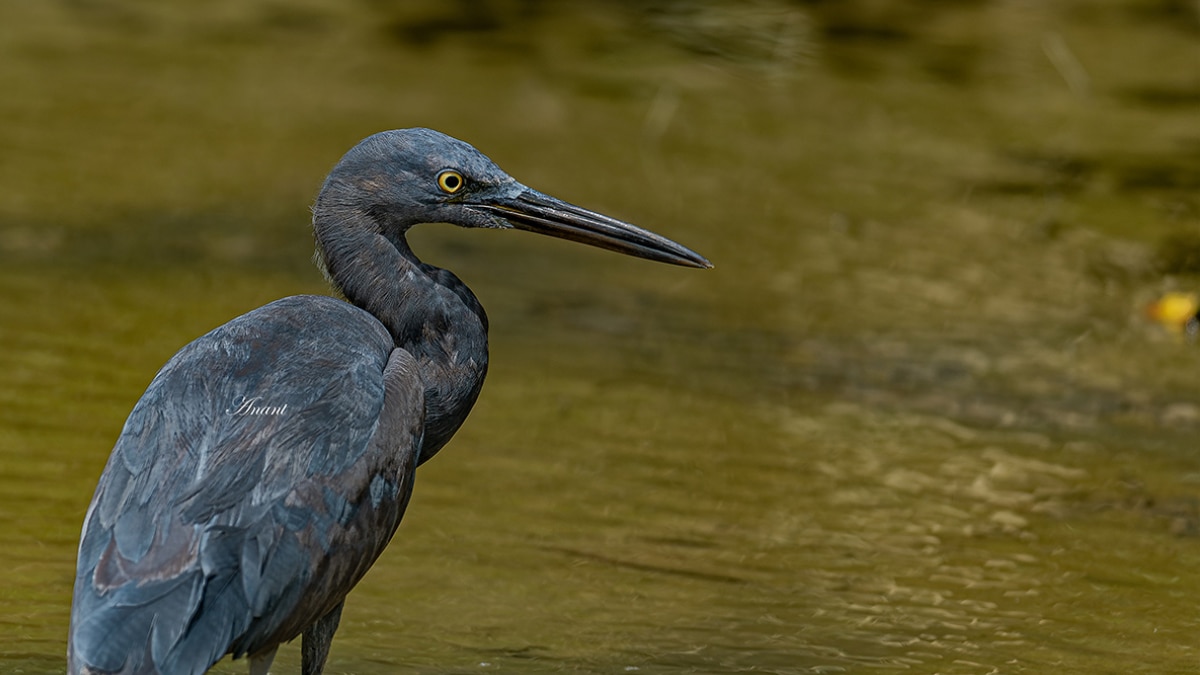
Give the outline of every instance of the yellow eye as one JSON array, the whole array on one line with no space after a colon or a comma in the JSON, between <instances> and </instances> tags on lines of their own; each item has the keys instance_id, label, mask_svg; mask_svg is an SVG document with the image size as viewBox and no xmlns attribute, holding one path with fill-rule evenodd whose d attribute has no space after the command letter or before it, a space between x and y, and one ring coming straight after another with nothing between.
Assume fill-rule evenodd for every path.
<instances>
[{"instance_id":1,"label":"yellow eye","mask_svg":"<svg viewBox=\"0 0 1200 675\"><path fill-rule=\"evenodd\" d=\"M438 174L437 181L439 188L448 194L453 194L461 190L465 183L465 180L461 173L447 169Z\"/></svg>"}]
</instances>

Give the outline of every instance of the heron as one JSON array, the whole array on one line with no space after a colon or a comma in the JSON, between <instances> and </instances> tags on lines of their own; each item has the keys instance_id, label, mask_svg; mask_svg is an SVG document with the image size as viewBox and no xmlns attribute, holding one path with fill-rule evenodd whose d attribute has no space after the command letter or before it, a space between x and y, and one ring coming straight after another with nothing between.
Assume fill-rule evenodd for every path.
<instances>
[{"instance_id":1,"label":"heron","mask_svg":"<svg viewBox=\"0 0 1200 675\"><path fill-rule=\"evenodd\" d=\"M301 635L302 673L322 673L347 595L379 557L395 533L412 493L415 469L437 453L461 426L480 393L488 366L487 317L475 295L454 273L420 261L405 238L416 223L449 223L468 228L518 229L544 234L651 260L694 268L712 267L706 258L663 236L533 190L518 182L471 145L428 128L391 130L368 136L345 154L328 175L312 208L317 261L339 297L308 295L285 297L236 318L187 344L161 368L127 418L98 483L82 526L68 637L68 669L71 674L202 674L227 654L248 659L251 675L267 674L279 646Z\"/></svg>"}]
</instances>

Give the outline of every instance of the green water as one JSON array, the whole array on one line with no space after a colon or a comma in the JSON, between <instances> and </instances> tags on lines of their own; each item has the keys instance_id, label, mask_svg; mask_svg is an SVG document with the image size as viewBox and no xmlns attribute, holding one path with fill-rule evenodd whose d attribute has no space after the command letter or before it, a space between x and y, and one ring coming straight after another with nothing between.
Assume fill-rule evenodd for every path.
<instances>
[{"instance_id":1,"label":"green water","mask_svg":"<svg viewBox=\"0 0 1200 675\"><path fill-rule=\"evenodd\" d=\"M902 2L558 3L210 2L199 15L182 2L45 2L0 3L0 586L0 672L61 673L78 526L122 420L160 365L184 343L236 315L284 295L325 291L311 256L307 208L327 169L359 138L387 127L430 126L471 141L526 184L662 232L710 257L714 271L675 269L528 235L426 226L412 236L420 255L459 274L478 294L492 318L492 372L473 416L443 454L423 469L398 539L349 599L329 673L808 673L853 672L1006 673L1193 672L1200 586L1200 351L1143 319L1142 305L1168 289L1200 290L1200 6L1183 0ZM295 646L281 653L276 672L298 671ZM244 673L244 664L223 662L216 672Z\"/></svg>"}]
</instances>

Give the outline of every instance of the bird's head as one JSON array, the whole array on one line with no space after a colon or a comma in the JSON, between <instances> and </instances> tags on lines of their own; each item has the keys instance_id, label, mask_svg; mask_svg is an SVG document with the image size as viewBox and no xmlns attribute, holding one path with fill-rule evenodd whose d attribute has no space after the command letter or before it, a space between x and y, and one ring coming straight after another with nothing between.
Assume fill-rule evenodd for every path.
<instances>
[{"instance_id":1,"label":"bird's head","mask_svg":"<svg viewBox=\"0 0 1200 675\"><path fill-rule=\"evenodd\" d=\"M366 138L348 152L329 174L315 207L318 217L324 209L351 210L369 216L369 221L385 235L402 235L410 226L420 223L443 222L474 228L521 229L575 241L639 257L684 266L707 268L712 265L702 256L673 241L633 225L553 198L520 184L471 145L429 129L416 128L382 132Z\"/></svg>"}]
</instances>

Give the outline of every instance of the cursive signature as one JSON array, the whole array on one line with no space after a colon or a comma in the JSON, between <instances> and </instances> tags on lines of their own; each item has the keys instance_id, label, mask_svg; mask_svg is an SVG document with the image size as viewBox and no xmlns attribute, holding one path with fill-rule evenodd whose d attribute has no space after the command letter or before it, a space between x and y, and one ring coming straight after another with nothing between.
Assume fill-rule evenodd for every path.
<instances>
[{"instance_id":1,"label":"cursive signature","mask_svg":"<svg viewBox=\"0 0 1200 675\"><path fill-rule=\"evenodd\" d=\"M287 412L287 404L277 405L272 405L262 402L262 397L251 397L241 396L234 400L234 405L224 411L226 414L243 416L248 415L281 415Z\"/></svg>"}]
</instances>

